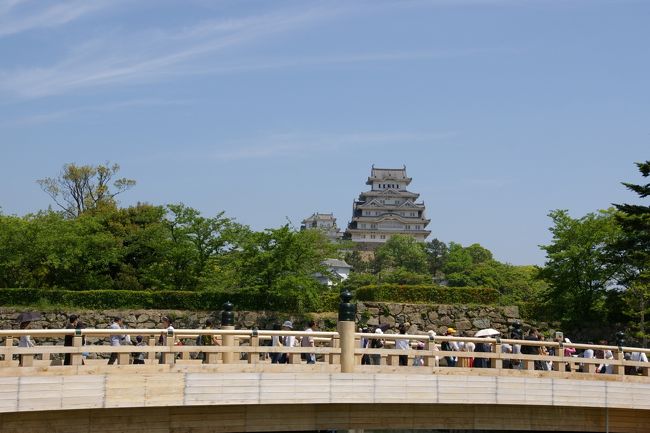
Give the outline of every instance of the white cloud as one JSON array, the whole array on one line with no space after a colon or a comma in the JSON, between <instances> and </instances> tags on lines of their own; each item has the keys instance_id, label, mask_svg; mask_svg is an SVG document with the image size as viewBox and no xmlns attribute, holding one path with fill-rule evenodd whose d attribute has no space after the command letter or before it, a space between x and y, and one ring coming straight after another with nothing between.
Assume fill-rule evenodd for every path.
<instances>
[{"instance_id":1,"label":"white cloud","mask_svg":"<svg viewBox=\"0 0 650 433\"><path fill-rule=\"evenodd\" d=\"M104 8L116 2L118 0L73 0L54 2L44 7L45 1L31 2L27 0L5 0L0 2L0 37L6 36L41 28L48 28L60 26L69 23L89 14Z\"/></svg>"},{"instance_id":2,"label":"white cloud","mask_svg":"<svg viewBox=\"0 0 650 433\"><path fill-rule=\"evenodd\" d=\"M336 14L336 8L320 9L315 8L229 20L204 22L194 26L174 31L152 31L122 36L117 33L106 39L87 42L73 49L65 60L49 67L23 68L0 72L0 92L27 99L66 93L77 89L119 83L135 83L159 79L167 75L177 73L180 66L194 59L207 56L234 46L264 38L274 34L289 31L317 20Z\"/></svg>"}]
</instances>

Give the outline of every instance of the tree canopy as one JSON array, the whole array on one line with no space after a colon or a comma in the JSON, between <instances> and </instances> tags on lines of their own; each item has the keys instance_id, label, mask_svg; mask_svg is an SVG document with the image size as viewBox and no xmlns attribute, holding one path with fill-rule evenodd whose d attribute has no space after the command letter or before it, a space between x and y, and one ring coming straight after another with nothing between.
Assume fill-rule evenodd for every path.
<instances>
[{"instance_id":1,"label":"tree canopy","mask_svg":"<svg viewBox=\"0 0 650 433\"><path fill-rule=\"evenodd\" d=\"M105 207L115 207L115 196L129 189L135 185L135 181L127 178L115 178L120 168L118 164L107 164L91 165L78 165L70 163L64 165L60 174L56 177L43 178L37 181L43 190L50 196L66 217L76 218L87 211Z\"/></svg>"}]
</instances>

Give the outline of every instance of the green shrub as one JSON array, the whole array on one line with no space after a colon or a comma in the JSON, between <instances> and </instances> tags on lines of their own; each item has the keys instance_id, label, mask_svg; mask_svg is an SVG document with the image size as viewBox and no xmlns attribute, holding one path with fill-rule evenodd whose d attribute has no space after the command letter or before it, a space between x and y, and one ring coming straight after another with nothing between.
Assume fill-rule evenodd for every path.
<instances>
[{"instance_id":1,"label":"green shrub","mask_svg":"<svg viewBox=\"0 0 650 433\"><path fill-rule=\"evenodd\" d=\"M361 287L356 291L356 299L360 301L419 303L450 304L494 304L498 302L499 294L497 290L489 288L459 287L447 287L429 284L427 285L408 285L385 284L381 285L372 285Z\"/></svg>"},{"instance_id":2,"label":"green shrub","mask_svg":"<svg viewBox=\"0 0 650 433\"><path fill-rule=\"evenodd\" d=\"M309 296L302 297L297 293L269 293L255 289L243 289L236 291L220 291L214 290L194 292L186 291L148 291L102 290L75 291L56 289L11 288L13 289L0 289L0 306L33 306L45 304L55 306L63 306L72 308L97 309L130 308L198 310L221 310L224 303L228 301L232 302L237 310L269 310L298 313L307 312L337 311L339 291L333 290L324 292L318 297Z\"/></svg>"}]
</instances>

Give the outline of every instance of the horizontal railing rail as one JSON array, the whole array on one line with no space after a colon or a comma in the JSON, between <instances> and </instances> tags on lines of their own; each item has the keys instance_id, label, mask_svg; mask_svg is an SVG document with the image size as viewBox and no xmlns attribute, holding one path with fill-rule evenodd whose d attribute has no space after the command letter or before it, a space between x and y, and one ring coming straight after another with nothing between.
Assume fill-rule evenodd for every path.
<instances>
[{"instance_id":1,"label":"horizontal railing rail","mask_svg":"<svg viewBox=\"0 0 650 433\"><path fill-rule=\"evenodd\" d=\"M316 364L327 364L335 368L341 363L341 337L338 332L241 329L178 329L171 331L164 329L87 329L48 329L0 330L0 368L20 366L24 367L58 365L64 364L76 366L113 362L123 365L162 363L171 365L187 363L204 364L271 364L279 354L283 355L282 363L298 364L307 362L305 358L315 359ZM551 374L561 372L577 372L594 374L598 371L619 375L649 375L650 363L626 358L626 354L636 353L650 355L650 349L634 347L510 339L443 336L428 334L393 334L355 333L354 357L357 371L375 371L376 366L387 365L391 366L426 367L430 370L448 367L454 362L456 368L475 368L537 370ZM110 336L130 336L132 343L135 336L143 336L140 345L129 344L110 346ZM585 350L590 349L604 357L588 358L565 355L565 349ZM270 345L274 337L294 336L295 346ZM462 350L441 350L442 342L454 342L466 348ZM201 336L212 336L215 344L203 345L197 343ZM553 354L543 353L521 353L521 347L527 347L531 350L552 350ZM383 347L362 347L363 342L370 342L380 340ZM407 349L394 348L397 340L408 340ZM484 351L467 351L470 344L481 344ZM315 345L304 347L299 341L309 337ZM72 345L62 344L66 336ZM33 342L33 347L20 347Z\"/></svg>"}]
</instances>

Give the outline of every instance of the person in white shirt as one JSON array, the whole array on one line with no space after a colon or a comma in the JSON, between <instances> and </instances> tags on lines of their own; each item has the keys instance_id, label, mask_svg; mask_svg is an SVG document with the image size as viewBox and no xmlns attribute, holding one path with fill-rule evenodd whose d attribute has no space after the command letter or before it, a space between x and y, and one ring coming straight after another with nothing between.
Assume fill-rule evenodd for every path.
<instances>
[{"instance_id":1,"label":"person in white shirt","mask_svg":"<svg viewBox=\"0 0 650 433\"><path fill-rule=\"evenodd\" d=\"M395 349L406 350L410 349L410 343L409 339L395 339ZM399 366L408 366L408 355L399 355ZM401 325L398 332L402 335L405 335L407 330L405 325Z\"/></svg>"},{"instance_id":2,"label":"person in white shirt","mask_svg":"<svg viewBox=\"0 0 650 433\"><path fill-rule=\"evenodd\" d=\"M122 341L125 337L125 335L115 334L111 334L109 339L112 347L120 346ZM113 321L109 327L109 329L114 330L118 330L122 329L123 319L119 317L115 317ZM110 365L114 364L118 357L118 353L112 352L110 355L108 363Z\"/></svg>"},{"instance_id":3,"label":"person in white shirt","mask_svg":"<svg viewBox=\"0 0 650 433\"><path fill-rule=\"evenodd\" d=\"M641 362L648 363L648 359L646 353L642 352L632 352L630 355L630 361L637 362ZM632 366L629 368L630 372L629 374L638 374L642 372L643 367L637 366ZM628 370L627 366L626 368L626 372Z\"/></svg>"},{"instance_id":4,"label":"person in white shirt","mask_svg":"<svg viewBox=\"0 0 650 433\"><path fill-rule=\"evenodd\" d=\"M172 320L167 316L163 316L161 319L162 324L165 329L161 334L159 341L163 346L167 346L168 342L168 334L174 331L174 328L172 324ZM163 354L161 352L159 363L163 364L165 363ZM174 338L176 337L171 337Z\"/></svg>"},{"instance_id":5,"label":"person in white shirt","mask_svg":"<svg viewBox=\"0 0 650 433\"><path fill-rule=\"evenodd\" d=\"M630 360L632 361L639 362L648 362L648 359L646 353L642 352L632 352L630 356Z\"/></svg>"},{"instance_id":6,"label":"person in white shirt","mask_svg":"<svg viewBox=\"0 0 650 433\"><path fill-rule=\"evenodd\" d=\"M18 346L21 347L33 347L36 345L35 344L29 335L24 335L20 337ZM28 328L31 322L30 321L20 322L20 329L23 330Z\"/></svg>"},{"instance_id":7,"label":"person in white shirt","mask_svg":"<svg viewBox=\"0 0 650 433\"><path fill-rule=\"evenodd\" d=\"M283 346L288 347L293 347L296 345L296 341L295 336L291 335L287 335L282 337L282 342ZM286 353L282 353L279 363L283 364L290 363L290 354ZM287 331L293 330L293 325L291 321L287 320L282 325L283 330L289 330Z\"/></svg>"}]
</instances>

